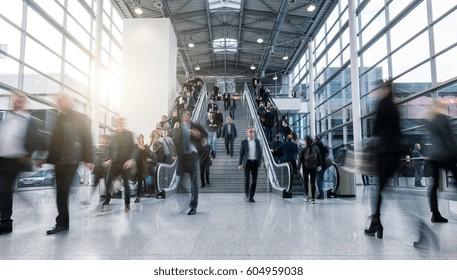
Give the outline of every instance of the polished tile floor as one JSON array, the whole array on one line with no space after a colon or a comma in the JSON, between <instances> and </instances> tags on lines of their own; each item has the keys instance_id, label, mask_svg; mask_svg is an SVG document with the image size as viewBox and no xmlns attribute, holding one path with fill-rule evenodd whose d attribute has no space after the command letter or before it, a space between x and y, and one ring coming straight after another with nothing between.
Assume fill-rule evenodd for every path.
<instances>
[{"instance_id":1,"label":"polished tile floor","mask_svg":"<svg viewBox=\"0 0 457 280\"><path fill-rule=\"evenodd\" d=\"M105 213L94 212L99 197L94 196L89 205L82 205L81 201L87 196L91 187L74 187L70 197L71 209L70 231L48 236L44 233L53 226L56 210L53 190L16 192L14 198L14 233L0 236L0 259L7 260L163 260L289 260L406 260L457 259L457 200L455 195L440 194L440 208L443 215L450 219L448 224L431 224L425 190L387 189L384 194L382 221L384 228L384 239L365 236L363 232L370 214L370 194L373 187L357 186L356 198L334 198L317 201L314 205L303 201L299 194L291 199L283 199L270 193L257 193L255 203L245 202L241 193L201 193L196 216L187 216L190 194L181 193L162 199L143 198L140 203L132 203L132 211L124 213L123 201L119 199L112 200L112 211ZM415 249L412 245L418 237L417 228L413 214L422 218L440 238L440 251Z\"/></svg>"}]
</instances>

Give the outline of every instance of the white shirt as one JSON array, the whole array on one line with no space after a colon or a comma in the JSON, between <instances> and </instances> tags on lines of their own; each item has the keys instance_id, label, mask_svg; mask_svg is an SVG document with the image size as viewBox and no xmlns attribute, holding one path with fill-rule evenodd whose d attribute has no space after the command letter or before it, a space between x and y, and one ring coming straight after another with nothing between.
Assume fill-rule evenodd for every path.
<instances>
[{"instance_id":1,"label":"white shirt","mask_svg":"<svg viewBox=\"0 0 457 280\"><path fill-rule=\"evenodd\" d=\"M25 148L25 142L26 134L30 117L29 113L22 111L17 111L15 112L10 112L7 117L0 125L0 157L9 158L14 158L21 157L28 154Z\"/></svg>"},{"instance_id":2,"label":"white shirt","mask_svg":"<svg viewBox=\"0 0 457 280\"><path fill-rule=\"evenodd\" d=\"M256 160L256 143L254 138L253 140L247 139L248 140L249 150L247 159L250 160Z\"/></svg>"}]
</instances>

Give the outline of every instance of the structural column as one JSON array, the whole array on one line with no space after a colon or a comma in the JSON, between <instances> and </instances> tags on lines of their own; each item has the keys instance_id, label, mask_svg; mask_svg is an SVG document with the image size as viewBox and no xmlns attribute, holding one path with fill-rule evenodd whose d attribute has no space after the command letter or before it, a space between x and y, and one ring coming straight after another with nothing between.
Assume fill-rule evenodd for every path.
<instances>
[{"instance_id":1,"label":"structural column","mask_svg":"<svg viewBox=\"0 0 457 280\"><path fill-rule=\"evenodd\" d=\"M351 78L352 113L353 127L354 149L356 151L360 151L362 147L361 145L362 141L361 124L360 102L359 81L358 49L357 46L357 24L356 19L355 0L349 0L348 3L349 27L350 45L350 56Z\"/></svg>"},{"instance_id":2,"label":"structural column","mask_svg":"<svg viewBox=\"0 0 457 280\"><path fill-rule=\"evenodd\" d=\"M168 114L173 109L177 82L176 74L177 48L177 40L171 23L168 18L154 18L152 19L124 19L123 42L123 81L120 115L128 119L128 129L137 134L142 133L145 137L145 143L149 142L148 136L159 120L161 115Z\"/></svg>"},{"instance_id":3,"label":"structural column","mask_svg":"<svg viewBox=\"0 0 457 280\"><path fill-rule=\"evenodd\" d=\"M94 79L92 84L91 95L92 104L91 105L91 119L92 121L91 128L94 144L99 144L99 118L100 114L99 110L100 106L99 98L100 94L100 83L101 61L102 38L103 22L103 0L97 0L97 9L95 29L95 45L94 68Z\"/></svg>"},{"instance_id":4,"label":"structural column","mask_svg":"<svg viewBox=\"0 0 457 280\"><path fill-rule=\"evenodd\" d=\"M308 74L309 72L309 85L308 89L309 99L309 112L310 130L309 135L313 138L316 133L316 128L315 107L314 86L314 59L313 52L312 39L308 44L309 69Z\"/></svg>"}]
</instances>

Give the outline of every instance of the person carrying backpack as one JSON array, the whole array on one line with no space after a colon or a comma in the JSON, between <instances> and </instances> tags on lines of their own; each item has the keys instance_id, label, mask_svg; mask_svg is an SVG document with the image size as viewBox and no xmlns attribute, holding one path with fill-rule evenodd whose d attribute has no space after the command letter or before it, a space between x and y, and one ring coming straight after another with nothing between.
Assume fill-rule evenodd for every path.
<instances>
[{"instance_id":1,"label":"person carrying backpack","mask_svg":"<svg viewBox=\"0 0 457 280\"><path fill-rule=\"evenodd\" d=\"M311 203L313 204L315 203L316 181L316 173L322 169L322 164L323 160L319 149L312 141L311 136L305 136L305 148L300 152L299 159L300 163L302 167L304 186L304 201L308 202L308 193L309 195L308 186L308 178L310 178L311 186Z\"/></svg>"},{"instance_id":2,"label":"person carrying backpack","mask_svg":"<svg viewBox=\"0 0 457 280\"><path fill-rule=\"evenodd\" d=\"M323 189L324 181L324 176L325 170L330 166L327 166L327 158L329 154L329 149L322 142L318 136L315 136L313 144L319 148L322 159L322 166L321 164L322 169L316 173L316 182L319 193L317 197L317 199L324 199L324 193Z\"/></svg>"}]
</instances>

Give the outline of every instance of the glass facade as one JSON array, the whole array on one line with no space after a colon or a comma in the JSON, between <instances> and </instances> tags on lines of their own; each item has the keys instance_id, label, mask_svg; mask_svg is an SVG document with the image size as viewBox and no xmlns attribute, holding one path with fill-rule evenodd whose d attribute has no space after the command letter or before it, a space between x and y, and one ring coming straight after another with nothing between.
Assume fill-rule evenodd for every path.
<instances>
[{"instance_id":1,"label":"glass facade","mask_svg":"<svg viewBox=\"0 0 457 280\"><path fill-rule=\"evenodd\" d=\"M358 56L358 74L362 136L362 140L371 136L372 123L377 106L376 88L387 80L392 81L394 90L394 99L398 104L402 115L402 127L412 150L415 143L421 143L426 156L428 147L428 136L424 129L430 106L435 100L447 101L449 114L454 122L456 118L457 70L457 37L452 35L457 22L457 0L442 1L422 0L354 0L356 20L357 44L349 45L349 31L348 0L340 0L333 8L328 17L312 39L309 50L294 70L292 79L294 88L300 91L302 100L308 108L307 112L315 117L315 131L311 133L310 118L306 118L307 122L302 128L305 134L317 134L337 152L339 148L353 142L351 67L353 63L350 59L351 48L355 48ZM310 94L314 94L314 108L310 108ZM308 55L313 55L313 65L309 64ZM309 83L313 83L314 92L309 92ZM309 78L311 71L314 75L312 82Z\"/></svg>"},{"instance_id":2,"label":"glass facade","mask_svg":"<svg viewBox=\"0 0 457 280\"><path fill-rule=\"evenodd\" d=\"M96 30L97 0L89 0L60 1L54 0L12 0L0 10L0 87L1 91L0 100L0 110L8 110L12 92L23 92L31 98L27 108L38 111L53 109L56 95L62 92L71 95L75 100L75 109L90 116L94 113L91 105L94 98L99 97L100 103L99 109L100 134L106 134L110 132L104 128L112 126L111 120L118 115L120 104L122 47L122 17L109 1L103 1L103 6L101 46L102 57L99 70L96 66ZM99 72L99 90L96 89L95 79L97 71Z\"/></svg>"}]
</instances>

